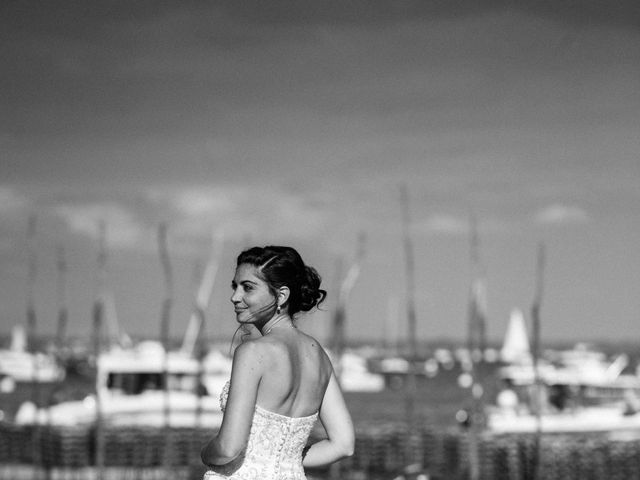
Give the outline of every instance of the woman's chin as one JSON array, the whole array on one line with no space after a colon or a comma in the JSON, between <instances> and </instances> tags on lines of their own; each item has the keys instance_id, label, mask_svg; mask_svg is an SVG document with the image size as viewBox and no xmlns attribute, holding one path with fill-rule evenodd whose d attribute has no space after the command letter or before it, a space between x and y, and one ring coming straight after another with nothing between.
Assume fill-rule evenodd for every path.
<instances>
[{"instance_id":1,"label":"woman's chin","mask_svg":"<svg viewBox=\"0 0 640 480\"><path fill-rule=\"evenodd\" d=\"M250 315L249 315L245 312L240 312L236 314L236 322L242 325L247 325L252 323Z\"/></svg>"}]
</instances>

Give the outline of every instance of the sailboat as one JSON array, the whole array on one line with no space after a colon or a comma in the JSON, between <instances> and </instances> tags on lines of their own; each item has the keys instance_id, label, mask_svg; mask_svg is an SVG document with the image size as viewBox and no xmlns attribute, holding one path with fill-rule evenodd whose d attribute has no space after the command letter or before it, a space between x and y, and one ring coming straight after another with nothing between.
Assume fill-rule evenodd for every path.
<instances>
[{"instance_id":1,"label":"sailboat","mask_svg":"<svg viewBox=\"0 0 640 480\"><path fill-rule=\"evenodd\" d=\"M532 358L526 326L523 312L517 308L513 308L511 312L502 347L500 351L500 360L505 363L512 364L532 364Z\"/></svg>"}]
</instances>

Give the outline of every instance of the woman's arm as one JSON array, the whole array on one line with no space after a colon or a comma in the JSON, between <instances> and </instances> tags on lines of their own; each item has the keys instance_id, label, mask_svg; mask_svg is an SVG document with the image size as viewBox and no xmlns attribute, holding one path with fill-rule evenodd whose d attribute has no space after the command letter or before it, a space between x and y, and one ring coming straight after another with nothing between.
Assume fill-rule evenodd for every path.
<instances>
[{"instance_id":1,"label":"woman's arm","mask_svg":"<svg viewBox=\"0 0 640 480\"><path fill-rule=\"evenodd\" d=\"M262 374L262 365L264 365L262 350L255 342L247 342L240 345L235 351L233 361L229 394L220 430L201 450L201 458L203 463L208 466L227 464L240 455L246 447L256 402L258 387Z\"/></svg>"},{"instance_id":2,"label":"woman's arm","mask_svg":"<svg viewBox=\"0 0 640 480\"><path fill-rule=\"evenodd\" d=\"M352 420L347 408L339 385L334 373L332 373L320 409L320 419L326 431L328 438L311 445L303 460L303 467L316 467L323 466L352 455L354 450L355 436Z\"/></svg>"}]
</instances>

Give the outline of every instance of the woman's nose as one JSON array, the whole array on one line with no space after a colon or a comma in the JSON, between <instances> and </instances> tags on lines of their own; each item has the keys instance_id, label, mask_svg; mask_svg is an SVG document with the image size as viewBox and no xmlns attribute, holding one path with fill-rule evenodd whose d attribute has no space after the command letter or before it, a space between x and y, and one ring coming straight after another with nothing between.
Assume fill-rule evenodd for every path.
<instances>
[{"instance_id":1,"label":"woman's nose","mask_svg":"<svg viewBox=\"0 0 640 480\"><path fill-rule=\"evenodd\" d=\"M234 290L230 299L230 301L234 304L239 303L241 299L238 290Z\"/></svg>"}]
</instances>

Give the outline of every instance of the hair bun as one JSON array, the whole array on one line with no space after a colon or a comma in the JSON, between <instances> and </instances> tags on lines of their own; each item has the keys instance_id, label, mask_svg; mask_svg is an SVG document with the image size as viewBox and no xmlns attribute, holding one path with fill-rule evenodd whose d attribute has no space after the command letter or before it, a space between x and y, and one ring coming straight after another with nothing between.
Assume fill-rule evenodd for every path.
<instances>
[{"instance_id":1,"label":"hair bun","mask_svg":"<svg viewBox=\"0 0 640 480\"><path fill-rule=\"evenodd\" d=\"M321 282L321 277L313 267L305 265L304 270L304 275L300 283L300 311L308 311L317 306L323 301L326 296L327 292L320 288Z\"/></svg>"}]
</instances>

